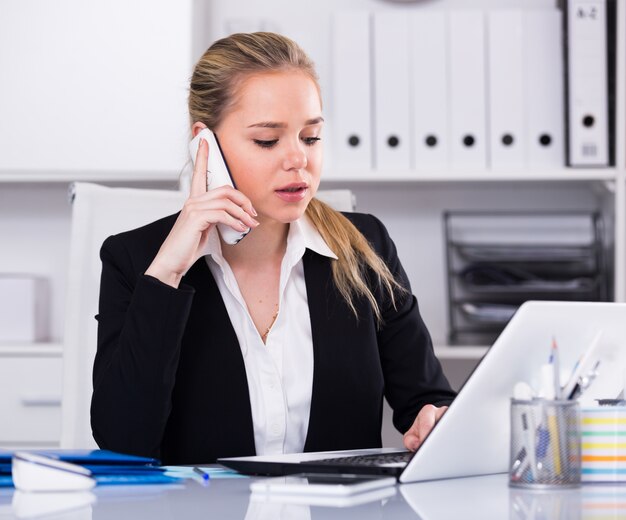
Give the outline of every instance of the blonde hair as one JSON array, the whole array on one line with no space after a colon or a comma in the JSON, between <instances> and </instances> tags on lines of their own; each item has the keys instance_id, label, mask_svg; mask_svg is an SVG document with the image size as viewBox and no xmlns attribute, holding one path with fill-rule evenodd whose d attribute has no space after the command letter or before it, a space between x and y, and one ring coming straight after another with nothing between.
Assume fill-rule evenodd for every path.
<instances>
[{"instance_id":1,"label":"blonde hair","mask_svg":"<svg viewBox=\"0 0 626 520\"><path fill-rule=\"evenodd\" d=\"M188 104L191 124L202 121L208 128L216 128L237 100L238 87L249 75L294 70L307 74L320 90L314 64L302 49L293 41L285 36L268 32L232 34L213 43L198 61L191 78ZM369 301L378 323L382 323L382 311L373 290L368 284L367 269L374 273L379 286L389 297L395 307L395 294L406 292L357 228L343 215L317 199L312 199L305 212L338 259L332 265L333 280L338 290L358 319L354 297L364 297Z\"/></svg>"}]
</instances>

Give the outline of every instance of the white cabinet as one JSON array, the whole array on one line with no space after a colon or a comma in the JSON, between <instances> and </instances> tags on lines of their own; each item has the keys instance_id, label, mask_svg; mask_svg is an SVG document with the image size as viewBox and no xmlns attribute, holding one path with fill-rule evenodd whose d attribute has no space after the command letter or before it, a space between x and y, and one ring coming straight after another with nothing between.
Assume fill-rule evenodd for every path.
<instances>
[{"instance_id":1,"label":"white cabinet","mask_svg":"<svg viewBox=\"0 0 626 520\"><path fill-rule=\"evenodd\" d=\"M55 447L59 444L61 425L62 357L62 346L31 346L22 345L14 347L0 347L0 379L2 386L0 404L0 448L17 448L25 446Z\"/></svg>"},{"instance_id":2,"label":"white cabinet","mask_svg":"<svg viewBox=\"0 0 626 520\"><path fill-rule=\"evenodd\" d=\"M0 94L0 178L17 179L62 177L69 179L83 176L125 179L131 171L133 178L175 178L187 159L185 145L188 134L186 111L187 88L192 64L192 1L146 0L98 0L87 2L79 0L28 0L5 0L0 7L0 69L2 77Z\"/></svg>"}]
</instances>

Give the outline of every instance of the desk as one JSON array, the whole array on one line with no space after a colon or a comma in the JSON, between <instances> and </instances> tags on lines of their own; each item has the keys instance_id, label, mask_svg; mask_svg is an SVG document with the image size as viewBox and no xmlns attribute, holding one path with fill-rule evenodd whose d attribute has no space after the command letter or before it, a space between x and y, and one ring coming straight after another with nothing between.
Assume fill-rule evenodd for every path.
<instances>
[{"instance_id":1,"label":"desk","mask_svg":"<svg viewBox=\"0 0 626 520\"><path fill-rule=\"evenodd\" d=\"M14 504L14 489L0 489L0 520L36 518L43 520L131 520L142 519L159 520L212 519L227 520L305 520L328 519L332 520L409 519L438 520L464 519L489 520L528 520L532 519L581 520L595 518L626 518L626 486L584 486L578 489L544 492L536 492L508 488L506 474L396 486L395 495L389 498L351 507L290 505L252 501L249 489L250 479L214 479L206 486L192 480L173 486L157 486L97 487L93 492L85 495L92 503L69 510L37 514L34 508L24 508L19 516ZM60 498L66 504L73 500L70 494ZM27 499L37 500L37 493Z\"/></svg>"}]
</instances>

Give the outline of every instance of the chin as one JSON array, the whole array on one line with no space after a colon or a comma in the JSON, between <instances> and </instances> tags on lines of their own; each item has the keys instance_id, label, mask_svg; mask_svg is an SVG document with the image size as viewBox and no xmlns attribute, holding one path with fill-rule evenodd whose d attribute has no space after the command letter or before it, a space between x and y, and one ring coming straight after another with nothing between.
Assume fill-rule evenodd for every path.
<instances>
[{"instance_id":1,"label":"chin","mask_svg":"<svg viewBox=\"0 0 626 520\"><path fill-rule=\"evenodd\" d=\"M287 224L295 221L299 219L304 215L306 210L306 205L301 208L290 208L283 211L278 212L270 217L282 223Z\"/></svg>"}]
</instances>

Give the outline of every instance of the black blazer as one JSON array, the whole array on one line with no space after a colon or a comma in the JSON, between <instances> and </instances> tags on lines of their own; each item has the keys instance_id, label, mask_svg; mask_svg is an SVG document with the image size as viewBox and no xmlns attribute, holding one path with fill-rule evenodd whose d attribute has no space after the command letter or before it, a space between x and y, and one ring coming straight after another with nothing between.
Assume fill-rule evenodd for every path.
<instances>
[{"instance_id":1,"label":"black blazer","mask_svg":"<svg viewBox=\"0 0 626 520\"><path fill-rule=\"evenodd\" d=\"M101 448L159 458L166 464L192 464L213 462L218 457L251 455L256 453L246 375L240 346L215 281L203 257L193 264L177 290L144 274L173 225L177 215L172 215L144 227L107 238L101 249L102 271L98 320L98 346L94 366L91 420L94 437ZM365 299L356 298L357 320L332 283L331 259L307 250L303 260L313 339L314 367L311 408L305 451L333 450L380 447L383 394L394 410L394 424L402 433L408 429L422 406L429 403L437 405L448 404L455 397L432 350L431 339L419 313L415 296L404 294L395 310L379 288L373 287L384 316L384 325L378 331L371 308ZM403 286L411 288L383 223L370 215L351 213L346 215L366 237Z\"/></svg>"}]
</instances>

